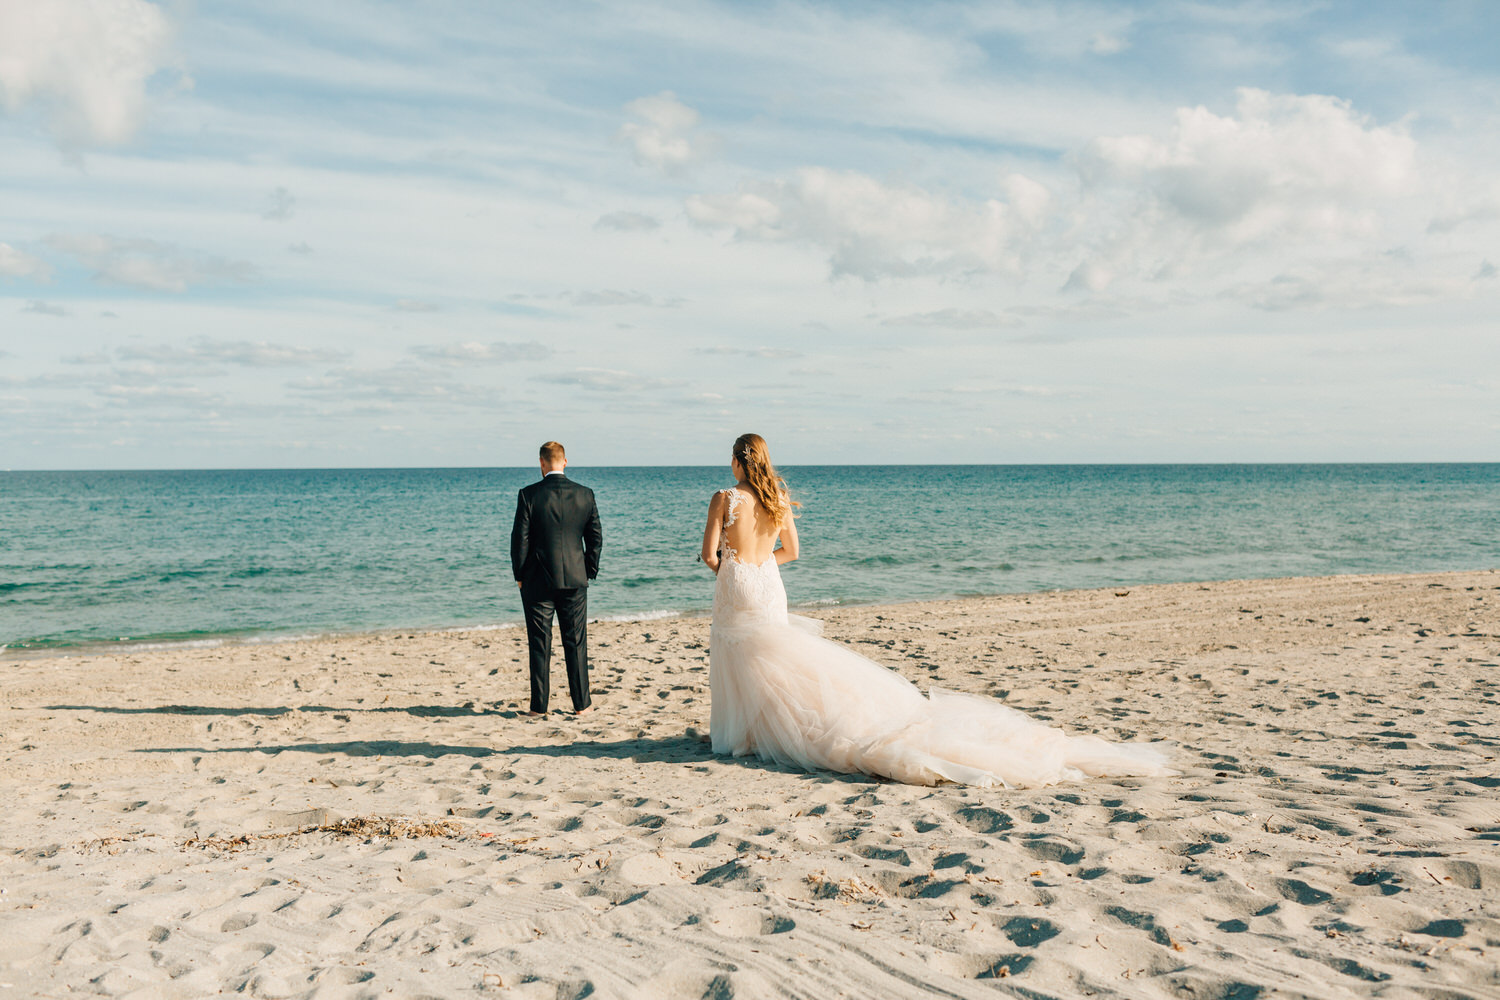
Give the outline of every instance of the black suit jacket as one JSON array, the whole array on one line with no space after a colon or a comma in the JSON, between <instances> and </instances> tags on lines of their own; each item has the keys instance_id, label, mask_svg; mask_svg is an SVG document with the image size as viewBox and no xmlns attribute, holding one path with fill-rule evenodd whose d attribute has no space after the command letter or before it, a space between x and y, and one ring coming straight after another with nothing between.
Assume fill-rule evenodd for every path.
<instances>
[{"instance_id":1,"label":"black suit jacket","mask_svg":"<svg viewBox=\"0 0 1500 1000\"><path fill-rule=\"evenodd\" d=\"M557 474L548 474L542 480L520 489L511 540L511 558L515 580L523 584L551 589L584 588L598 573L603 540L601 524L592 490Z\"/></svg>"}]
</instances>

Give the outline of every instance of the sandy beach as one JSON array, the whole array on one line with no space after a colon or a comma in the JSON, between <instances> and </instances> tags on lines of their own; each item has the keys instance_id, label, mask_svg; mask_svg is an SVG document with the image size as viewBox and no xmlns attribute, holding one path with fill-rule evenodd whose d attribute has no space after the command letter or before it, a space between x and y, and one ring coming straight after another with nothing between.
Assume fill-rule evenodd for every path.
<instances>
[{"instance_id":1,"label":"sandy beach","mask_svg":"<svg viewBox=\"0 0 1500 1000\"><path fill-rule=\"evenodd\" d=\"M519 629L393 635L1 661L0 997L134 996L631 998L900 997L1500 997L1500 571L1167 585L818 610L827 633L917 682L986 694L1061 726L1114 739L1173 741L1179 778L1098 780L1027 790L906 787L859 776L798 773L708 751L707 619L596 623L591 629L596 711L526 720L524 635ZM554 706L566 706L561 664L555 666Z\"/></svg>"}]
</instances>

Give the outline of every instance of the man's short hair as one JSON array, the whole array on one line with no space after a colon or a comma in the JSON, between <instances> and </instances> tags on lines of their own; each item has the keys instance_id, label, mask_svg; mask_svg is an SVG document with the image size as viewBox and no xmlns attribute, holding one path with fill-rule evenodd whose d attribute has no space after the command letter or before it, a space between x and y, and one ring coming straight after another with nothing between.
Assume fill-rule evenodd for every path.
<instances>
[{"instance_id":1,"label":"man's short hair","mask_svg":"<svg viewBox=\"0 0 1500 1000\"><path fill-rule=\"evenodd\" d=\"M550 465L557 465L566 460L564 446L555 441L548 441L540 446L539 455L540 460Z\"/></svg>"}]
</instances>

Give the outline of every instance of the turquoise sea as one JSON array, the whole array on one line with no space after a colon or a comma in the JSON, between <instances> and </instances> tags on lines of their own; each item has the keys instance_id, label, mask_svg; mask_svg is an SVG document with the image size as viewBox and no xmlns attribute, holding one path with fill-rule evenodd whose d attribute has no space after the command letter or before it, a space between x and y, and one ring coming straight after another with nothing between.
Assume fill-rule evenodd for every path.
<instances>
[{"instance_id":1,"label":"turquoise sea","mask_svg":"<svg viewBox=\"0 0 1500 1000\"><path fill-rule=\"evenodd\" d=\"M536 469L294 470L0 473L0 642L9 652L68 651L104 644L202 642L330 633L517 623L521 612L507 559L516 490L536 476ZM1387 465L857 466L791 467L782 470L801 503L802 560L783 569L791 601L801 605L896 602L949 596L1236 578L1500 568L1500 464ZM574 468L569 474L596 490L606 534L602 574L590 594L590 617L640 618L708 610L713 578L696 558L710 492L730 484L724 468Z\"/></svg>"}]
</instances>

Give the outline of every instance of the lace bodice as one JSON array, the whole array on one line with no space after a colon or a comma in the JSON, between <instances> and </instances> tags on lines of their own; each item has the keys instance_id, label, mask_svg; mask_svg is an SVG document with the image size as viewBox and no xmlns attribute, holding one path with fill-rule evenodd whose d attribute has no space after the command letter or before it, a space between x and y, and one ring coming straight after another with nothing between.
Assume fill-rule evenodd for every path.
<instances>
[{"instance_id":1,"label":"lace bodice","mask_svg":"<svg viewBox=\"0 0 1500 1000\"><path fill-rule=\"evenodd\" d=\"M769 622L785 622L787 618L786 596L773 550L759 566L741 561L735 548L729 544L727 530L737 519L740 505L746 501L738 489L731 488L720 491L728 500L718 547L720 562L714 597L714 621L716 625L729 626Z\"/></svg>"},{"instance_id":2,"label":"lace bodice","mask_svg":"<svg viewBox=\"0 0 1500 1000\"><path fill-rule=\"evenodd\" d=\"M734 487L718 491L727 498L727 505L719 541L718 553L721 560L729 556L737 556L737 552L728 542L727 529L734 524L737 518L738 508L742 500L739 490Z\"/></svg>"}]
</instances>

